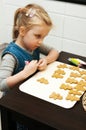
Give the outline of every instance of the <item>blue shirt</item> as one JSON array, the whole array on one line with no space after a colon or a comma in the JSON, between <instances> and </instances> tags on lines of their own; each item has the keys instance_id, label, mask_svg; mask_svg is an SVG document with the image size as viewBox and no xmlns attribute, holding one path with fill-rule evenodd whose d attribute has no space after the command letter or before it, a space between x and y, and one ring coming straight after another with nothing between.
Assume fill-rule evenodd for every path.
<instances>
[{"instance_id":1,"label":"blue shirt","mask_svg":"<svg viewBox=\"0 0 86 130\"><path fill-rule=\"evenodd\" d=\"M29 61L29 62L33 60L39 60L39 48L38 48L35 50L34 50L32 54L31 54L22 48L20 47L16 44L14 43L16 42L11 42L4 51L2 55L3 56L6 54L10 54L16 59L17 67L15 67L13 74L15 74L21 71L21 69L22 71L25 65L25 61Z\"/></svg>"}]
</instances>

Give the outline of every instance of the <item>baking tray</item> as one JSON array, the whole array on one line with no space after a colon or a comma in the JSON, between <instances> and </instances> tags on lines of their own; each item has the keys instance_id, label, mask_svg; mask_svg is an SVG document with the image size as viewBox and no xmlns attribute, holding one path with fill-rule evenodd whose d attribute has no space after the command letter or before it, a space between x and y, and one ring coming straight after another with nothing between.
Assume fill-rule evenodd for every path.
<instances>
[{"instance_id":1,"label":"baking tray","mask_svg":"<svg viewBox=\"0 0 86 130\"><path fill-rule=\"evenodd\" d=\"M41 71L37 73L22 84L19 87L20 91L21 91L28 94L36 97L49 102L62 107L65 108L70 108L74 106L77 101L74 101L66 100L66 96L67 96L69 90L60 89L61 84L64 83L65 83L66 79L68 78L70 74L73 70L69 69L69 68L71 65L66 64L67 66L67 68L63 68L65 69L61 68L67 73L65 73L64 78L53 78L52 75L57 68L58 70L58 67L57 66L61 64L64 64L64 63L56 61L52 63L47 66L46 70L42 71ZM61 96L64 98L61 100L57 100L59 99L54 100L53 98L49 98L49 95L53 92L55 92L61 94ZM37 81L37 80L41 78L43 77L49 81L49 83L48 84L44 84ZM81 80L81 77L77 79L78 81ZM79 69L82 70L84 69ZM82 94L84 93L83 91ZM80 96L81 98L81 95Z\"/></svg>"}]
</instances>

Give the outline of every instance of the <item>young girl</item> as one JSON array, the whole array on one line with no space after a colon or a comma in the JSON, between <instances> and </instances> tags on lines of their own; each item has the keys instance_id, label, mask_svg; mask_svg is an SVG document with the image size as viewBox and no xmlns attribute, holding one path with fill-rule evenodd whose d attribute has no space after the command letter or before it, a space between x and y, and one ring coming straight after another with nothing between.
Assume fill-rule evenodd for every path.
<instances>
[{"instance_id":1,"label":"young girl","mask_svg":"<svg viewBox=\"0 0 86 130\"><path fill-rule=\"evenodd\" d=\"M43 44L43 40L48 34L52 27L52 23L50 18L46 11L41 7L39 5L33 4L31 4L24 7L25 8L20 8L16 10L14 18L13 35L13 40L7 47L4 51L2 55L0 70L0 90L4 92L6 92L11 89L11 88L16 86L16 84L17 84L24 80L33 74L38 70L41 70L39 71L46 69L46 66L57 59L59 54L58 51L52 48L48 48ZM47 56L41 59L40 58L40 53L46 54ZM23 130L23 126L21 129Z\"/></svg>"},{"instance_id":2,"label":"young girl","mask_svg":"<svg viewBox=\"0 0 86 130\"><path fill-rule=\"evenodd\" d=\"M34 4L30 4L23 8L19 8L15 13L13 31L13 40L8 46L3 53L2 58L2 62L0 68L0 90L3 91L7 91L13 87L20 82L24 80L28 77L30 76L38 70L42 70L47 68L45 67L50 63L54 61L58 58L58 51L52 48L48 48L43 44L43 40L45 37L49 32L52 27L52 23L50 18L47 13L43 8L39 6ZM41 52L48 55L45 58L41 59L39 57L40 52Z\"/></svg>"}]
</instances>

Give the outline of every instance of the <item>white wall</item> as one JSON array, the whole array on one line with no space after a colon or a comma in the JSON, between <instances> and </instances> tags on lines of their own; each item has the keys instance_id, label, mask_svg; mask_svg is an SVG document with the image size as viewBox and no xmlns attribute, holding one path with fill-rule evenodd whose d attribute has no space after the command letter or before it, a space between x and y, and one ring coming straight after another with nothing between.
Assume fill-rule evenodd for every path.
<instances>
[{"instance_id":1,"label":"white wall","mask_svg":"<svg viewBox=\"0 0 86 130\"><path fill-rule=\"evenodd\" d=\"M54 25L55 25L53 29L49 34L44 41L46 43L56 48L60 51L62 50L65 51L73 53L84 56L86 56L86 19L86 7L85 5L81 5L77 4L63 2L51 0L14 0L16 1L10 0L0 0L0 42L10 42L12 39L12 28L14 11L19 7L23 7L25 5L29 3L37 3L41 5L47 10L53 21Z\"/></svg>"}]
</instances>

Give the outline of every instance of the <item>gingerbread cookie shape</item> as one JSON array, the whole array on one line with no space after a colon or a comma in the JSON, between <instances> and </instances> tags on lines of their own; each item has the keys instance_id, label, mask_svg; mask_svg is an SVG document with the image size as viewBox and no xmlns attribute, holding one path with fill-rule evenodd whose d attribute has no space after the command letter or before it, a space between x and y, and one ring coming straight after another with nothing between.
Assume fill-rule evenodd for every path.
<instances>
[{"instance_id":1,"label":"gingerbread cookie shape","mask_svg":"<svg viewBox=\"0 0 86 130\"><path fill-rule=\"evenodd\" d=\"M66 100L75 101L79 101L80 99L80 98L72 94L68 94L66 98Z\"/></svg>"},{"instance_id":2,"label":"gingerbread cookie shape","mask_svg":"<svg viewBox=\"0 0 86 130\"><path fill-rule=\"evenodd\" d=\"M80 95L82 95L82 92L81 92L76 89L74 91L73 89L69 91L69 94Z\"/></svg>"},{"instance_id":3,"label":"gingerbread cookie shape","mask_svg":"<svg viewBox=\"0 0 86 130\"><path fill-rule=\"evenodd\" d=\"M79 67L74 66L70 66L69 69L79 71L80 70Z\"/></svg>"},{"instance_id":4,"label":"gingerbread cookie shape","mask_svg":"<svg viewBox=\"0 0 86 130\"><path fill-rule=\"evenodd\" d=\"M48 80L43 77L39 79L36 80L39 82L45 84L49 84Z\"/></svg>"},{"instance_id":5,"label":"gingerbread cookie shape","mask_svg":"<svg viewBox=\"0 0 86 130\"><path fill-rule=\"evenodd\" d=\"M65 83L61 84L60 89L69 90L73 89L71 88L73 87L68 84L63 84Z\"/></svg>"},{"instance_id":6,"label":"gingerbread cookie shape","mask_svg":"<svg viewBox=\"0 0 86 130\"><path fill-rule=\"evenodd\" d=\"M56 73L55 72L52 76L52 78L63 78L63 75Z\"/></svg>"},{"instance_id":7,"label":"gingerbread cookie shape","mask_svg":"<svg viewBox=\"0 0 86 130\"><path fill-rule=\"evenodd\" d=\"M86 75L82 76L82 80L83 78L86 82Z\"/></svg>"},{"instance_id":8,"label":"gingerbread cookie shape","mask_svg":"<svg viewBox=\"0 0 86 130\"><path fill-rule=\"evenodd\" d=\"M76 78L82 76L78 73L72 72L70 73L70 77L72 77Z\"/></svg>"},{"instance_id":9,"label":"gingerbread cookie shape","mask_svg":"<svg viewBox=\"0 0 86 130\"><path fill-rule=\"evenodd\" d=\"M72 78L67 78L66 83L75 84L79 83L78 82L76 79Z\"/></svg>"},{"instance_id":10,"label":"gingerbread cookie shape","mask_svg":"<svg viewBox=\"0 0 86 130\"><path fill-rule=\"evenodd\" d=\"M57 99L62 100L63 98L59 93L53 92L52 92L49 97L49 98L53 98L55 101Z\"/></svg>"},{"instance_id":11,"label":"gingerbread cookie shape","mask_svg":"<svg viewBox=\"0 0 86 130\"><path fill-rule=\"evenodd\" d=\"M82 86L86 86L86 81L82 80L81 79L78 83L78 85Z\"/></svg>"},{"instance_id":12,"label":"gingerbread cookie shape","mask_svg":"<svg viewBox=\"0 0 86 130\"><path fill-rule=\"evenodd\" d=\"M62 75L65 75L65 71L61 69L56 69L58 70L55 70L52 76L54 78L63 78L64 76Z\"/></svg>"},{"instance_id":13,"label":"gingerbread cookie shape","mask_svg":"<svg viewBox=\"0 0 86 130\"><path fill-rule=\"evenodd\" d=\"M86 70L82 70L78 72L81 74L82 75L86 75Z\"/></svg>"},{"instance_id":14,"label":"gingerbread cookie shape","mask_svg":"<svg viewBox=\"0 0 86 130\"><path fill-rule=\"evenodd\" d=\"M86 89L86 87L85 87L81 85L77 84L74 88L75 89L77 89L77 91L82 91L83 93Z\"/></svg>"},{"instance_id":15,"label":"gingerbread cookie shape","mask_svg":"<svg viewBox=\"0 0 86 130\"><path fill-rule=\"evenodd\" d=\"M66 66L68 65L64 63L62 64L57 65L58 68L69 68Z\"/></svg>"}]
</instances>

